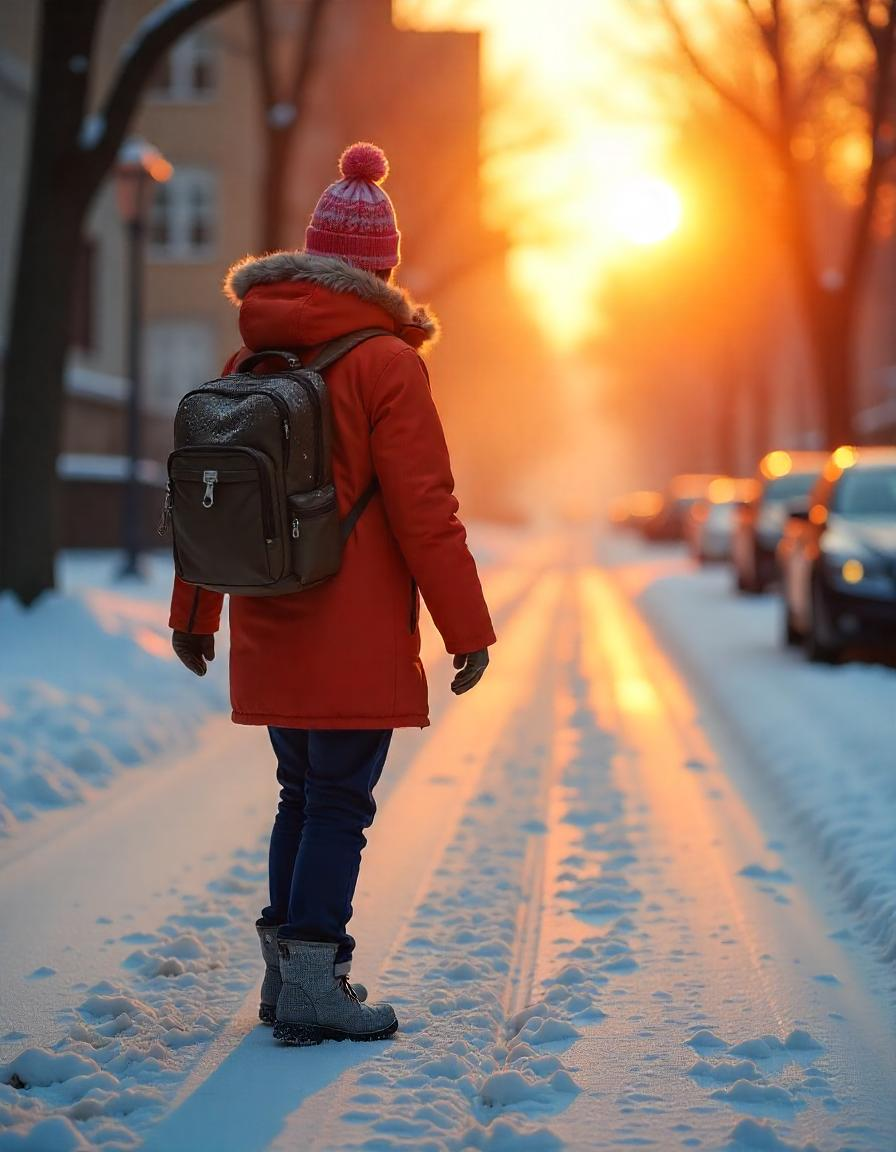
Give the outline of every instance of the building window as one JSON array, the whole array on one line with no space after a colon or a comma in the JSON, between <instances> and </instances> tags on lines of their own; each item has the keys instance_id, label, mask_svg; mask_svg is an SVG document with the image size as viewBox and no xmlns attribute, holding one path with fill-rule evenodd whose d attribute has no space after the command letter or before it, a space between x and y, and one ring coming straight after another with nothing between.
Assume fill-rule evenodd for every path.
<instances>
[{"instance_id":1,"label":"building window","mask_svg":"<svg viewBox=\"0 0 896 1152\"><path fill-rule=\"evenodd\" d=\"M206 29L201 29L182 38L158 65L151 80L148 94L150 99L159 102L188 103L207 102L214 98L217 85L217 53L213 35Z\"/></svg>"},{"instance_id":2,"label":"building window","mask_svg":"<svg viewBox=\"0 0 896 1152\"><path fill-rule=\"evenodd\" d=\"M95 348L96 325L95 309L96 303L96 257L97 245L93 239L82 238L76 258L74 291L69 318L69 343L71 347L88 353Z\"/></svg>"},{"instance_id":3,"label":"building window","mask_svg":"<svg viewBox=\"0 0 896 1152\"><path fill-rule=\"evenodd\" d=\"M165 415L173 414L181 397L190 389L216 376L215 349L215 334L213 326L204 320L153 320L147 327L145 347L146 410Z\"/></svg>"},{"instance_id":4,"label":"building window","mask_svg":"<svg viewBox=\"0 0 896 1152\"><path fill-rule=\"evenodd\" d=\"M155 190L149 229L149 257L158 262L208 262L215 258L217 203L217 186L215 173L202 169L176 167L171 180Z\"/></svg>"}]
</instances>

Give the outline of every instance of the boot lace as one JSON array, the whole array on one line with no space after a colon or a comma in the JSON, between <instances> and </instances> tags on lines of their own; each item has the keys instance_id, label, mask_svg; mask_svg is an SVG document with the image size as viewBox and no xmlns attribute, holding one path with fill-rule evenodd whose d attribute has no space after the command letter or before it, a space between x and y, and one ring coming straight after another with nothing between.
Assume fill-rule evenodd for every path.
<instances>
[{"instance_id":1,"label":"boot lace","mask_svg":"<svg viewBox=\"0 0 896 1152\"><path fill-rule=\"evenodd\" d=\"M340 975L338 978L343 990L347 997L348 997L357 1004L361 1003L356 994L349 980L347 975Z\"/></svg>"}]
</instances>

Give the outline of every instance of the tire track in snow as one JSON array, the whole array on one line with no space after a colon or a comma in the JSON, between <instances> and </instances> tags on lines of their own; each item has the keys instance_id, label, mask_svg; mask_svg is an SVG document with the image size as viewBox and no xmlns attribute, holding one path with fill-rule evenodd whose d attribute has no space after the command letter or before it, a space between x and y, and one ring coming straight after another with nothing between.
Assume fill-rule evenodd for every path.
<instances>
[{"instance_id":1,"label":"tire track in snow","mask_svg":"<svg viewBox=\"0 0 896 1152\"><path fill-rule=\"evenodd\" d=\"M896 962L896 899L888 862L889 829L880 815L894 810L894 778L885 751L893 728L892 715L877 703L894 674L882 667L859 664L829 668L807 664L802 653L779 651L778 620L769 621L770 605L759 600L734 600L715 572L690 573L689 580L660 587L650 566L642 563L637 581L625 580L638 608L702 694L706 696L752 759L769 802L785 811L823 865L860 935L870 942L885 966ZM706 599L706 612L693 635L684 630L697 595ZM758 706L745 710L742 701L756 692ZM781 685L776 697L767 691L769 681ZM721 659L726 663L719 676L713 674ZM825 803L813 793L820 786Z\"/></svg>"},{"instance_id":2,"label":"tire track in snow","mask_svg":"<svg viewBox=\"0 0 896 1152\"><path fill-rule=\"evenodd\" d=\"M853 974L850 961L795 879L785 904L777 903L740 873L749 861L768 860L767 834L744 803L696 722L693 701L630 604L596 569L582 576L583 632L591 711L616 734L615 776L626 797L632 852L628 867L629 877L647 893L632 939L638 968L615 979L604 1001L608 1017L573 1046L567 1057L581 1064L583 1093L555 1124L555 1134L572 1146L595 1099L603 1100L599 1148L627 1142L663 1147L881 1149L891 1142L896 1118L887 1087L896 1069L886 1018ZM819 984L812 973L837 970L844 976L841 986Z\"/></svg>"},{"instance_id":3,"label":"tire track in snow","mask_svg":"<svg viewBox=\"0 0 896 1152\"><path fill-rule=\"evenodd\" d=\"M397 1038L326 1091L310 1098L289 1118L272 1148L328 1149L370 1147L456 1148L481 1147L488 1128L475 1118L477 1092L488 1073L500 1066L507 989L528 946L518 933L517 909L526 898L526 837L520 833L545 793L544 780L550 769L550 742L554 711L555 643L554 617L561 577L549 578L526 608L524 660L508 649L505 684L499 696L502 732L490 749L476 787L466 797L463 812L438 864L431 872L389 956L385 971L403 1025ZM541 831L528 834L541 843Z\"/></svg>"}]
</instances>

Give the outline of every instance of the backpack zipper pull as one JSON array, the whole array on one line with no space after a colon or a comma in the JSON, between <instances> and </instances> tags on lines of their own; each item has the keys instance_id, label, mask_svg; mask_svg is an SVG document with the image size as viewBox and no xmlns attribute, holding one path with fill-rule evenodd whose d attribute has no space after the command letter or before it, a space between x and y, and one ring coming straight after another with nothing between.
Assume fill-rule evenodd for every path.
<instances>
[{"instance_id":1,"label":"backpack zipper pull","mask_svg":"<svg viewBox=\"0 0 896 1152\"><path fill-rule=\"evenodd\" d=\"M300 534L300 522L295 516L292 520L292 539L298 539Z\"/></svg>"},{"instance_id":2,"label":"backpack zipper pull","mask_svg":"<svg viewBox=\"0 0 896 1152\"><path fill-rule=\"evenodd\" d=\"M170 481L166 483L166 489L162 511L159 522L157 526L157 533L161 536L166 534L168 529L171 516L172 500Z\"/></svg>"},{"instance_id":3,"label":"backpack zipper pull","mask_svg":"<svg viewBox=\"0 0 896 1152\"><path fill-rule=\"evenodd\" d=\"M202 502L204 508L208 508L212 507L214 502L214 486L218 478L218 474L217 470L205 470L203 473L203 481L206 486Z\"/></svg>"}]
</instances>

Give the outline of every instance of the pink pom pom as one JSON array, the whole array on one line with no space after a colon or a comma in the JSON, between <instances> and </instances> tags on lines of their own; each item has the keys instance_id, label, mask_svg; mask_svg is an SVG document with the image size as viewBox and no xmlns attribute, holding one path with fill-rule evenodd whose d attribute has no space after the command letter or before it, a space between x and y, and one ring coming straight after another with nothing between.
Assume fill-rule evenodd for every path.
<instances>
[{"instance_id":1,"label":"pink pom pom","mask_svg":"<svg viewBox=\"0 0 896 1152\"><path fill-rule=\"evenodd\" d=\"M345 180L365 180L379 185L389 173L389 164L384 152L376 145L366 142L359 142L352 145L344 151L339 160L339 171Z\"/></svg>"}]
</instances>

